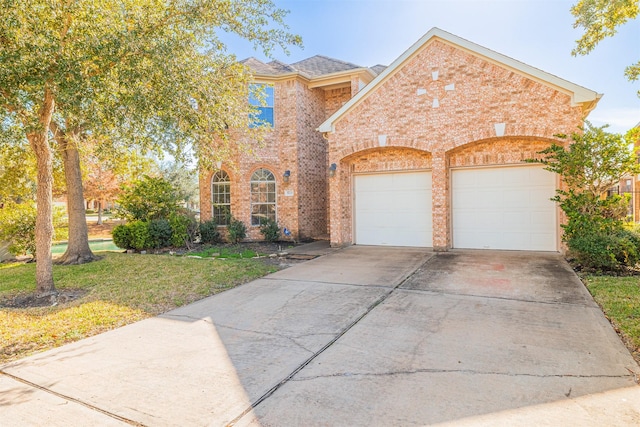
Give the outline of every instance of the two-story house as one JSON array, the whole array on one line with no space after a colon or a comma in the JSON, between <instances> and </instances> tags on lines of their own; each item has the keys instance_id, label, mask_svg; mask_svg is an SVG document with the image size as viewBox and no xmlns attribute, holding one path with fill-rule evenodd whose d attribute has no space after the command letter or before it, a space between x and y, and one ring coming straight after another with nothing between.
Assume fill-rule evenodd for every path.
<instances>
[{"instance_id":1,"label":"two-story house","mask_svg":"<svg viewBox=\"0 0 640 427\"><path fill-rule=\"evenodd\" d=\"M252 69L256 83L268 85L267 106L260 117L273 123L272 133L256 157L244 156L238 160L237 171L224 169L200 172L201 218L220 218L228 209L248 226L250 239L261 239L257 226L264 217L276 219L281 227L287 227L298 238L329 238L334 247L351 244L434 247L435 251L453 248L474 248L559 251L561 212L550 199L559 184L557 177L538 166L524 162L556 140L553 134L574 132L602 95L443 31L434 27L390 65L367 68L321 56L317 56L292 64L245 59L244 63Z\"/></svg>"}]
</instances>

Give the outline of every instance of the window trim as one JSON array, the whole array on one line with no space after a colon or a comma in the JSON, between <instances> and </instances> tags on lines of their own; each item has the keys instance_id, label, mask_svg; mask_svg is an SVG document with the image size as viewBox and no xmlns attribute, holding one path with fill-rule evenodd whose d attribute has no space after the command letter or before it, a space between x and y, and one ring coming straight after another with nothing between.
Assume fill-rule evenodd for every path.
<instances>
[{"instance_id":1,"label":"window trim","mask_svg":"<svg viewBox=\"0 0 640 427\"><path fill-rule=\"evenodd\" d=\"M225 223L220 223L216 220L218 219L215 213L215 208L222 206L227 206L229 215L231 214L231 182L230 175L226 171L222 170L217 171L212 175L210 184L211 194L211 219L216 221L216 224L221 227L225 227L228 226L228 218L225 218ZM224 185L228 186L229 203L214 203L214 187L221 187L226 186ZM213 181L219 174L225 174L222 178L226 177L226 181Z\"/></svg>"},{"instance_id":2,"label":"window trim","mask_svg":"<svg viewBox=\"0 0 640 427\"><path fill-rule=\"evenodd\" d=\"M278 217L278 183L275 175L270 168L264 167L259 167L252 171L249 182L249 186L250 216L250 227L259 227L262 223L254 224L253 221L254 216L253 211L253 205L274 205L274 219L277 223ZM252 200L254 193L252 189L254 183L274 183L274 202L253 202ZM273 180L254 180L254 177L258 171L265 171L269 173L273 178Z\"/></svg>"}]
</instances>

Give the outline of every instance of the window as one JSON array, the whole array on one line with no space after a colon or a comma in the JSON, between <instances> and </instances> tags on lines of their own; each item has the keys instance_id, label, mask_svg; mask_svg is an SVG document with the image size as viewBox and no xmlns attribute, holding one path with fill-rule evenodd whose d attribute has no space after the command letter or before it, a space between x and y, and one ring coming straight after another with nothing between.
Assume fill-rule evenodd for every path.
<instances>
[{"instance_id":1,"label":"window","mask_svg":"<svg viewBox=\"0 0 640 427\"><path fill-rule=\"evenodd\" d=\"M252 114L251 121L251 127L265 126L274 127L274 87L269 85L261 84L252 85L249 97L249 103L257 108L258 112ZM253 94L254 90L262 91L264 96L263 100Z\"/></svg>"},{"instance_id":2,"label":"window","mask_svg":"<svg viewBox=\"0 0 640 427\"><path fill-rule=\"evenodd\" d=\"M228 225L230 213L231 213L230 206L230 180L228 174L222 170L215 173L212 178L212 219L219 225Z\"/></svg>"},{"instance_id":3,"label":"window","mask_svg":"<svg viewBox=\"0 0 640 427\"><path fill-rule=\"evenodd\" d=\"M259 169L252 174L251 183L251 226L261 225L266 219L270 219L276 221L276 187L275 176L269 170L263 169Z\"/></svg>"}]
</instances>

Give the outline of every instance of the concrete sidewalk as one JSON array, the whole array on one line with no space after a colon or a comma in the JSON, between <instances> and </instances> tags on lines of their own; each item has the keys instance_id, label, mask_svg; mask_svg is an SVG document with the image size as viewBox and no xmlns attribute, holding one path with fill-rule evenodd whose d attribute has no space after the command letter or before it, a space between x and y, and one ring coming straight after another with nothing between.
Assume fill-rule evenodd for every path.
<instances>
[{"instance_id":1,"label":"concrete sidewalk","mask_svg":"<svg viewBox=\"0 0 640 427\"><path fill-rule=\"evenodd\" d=\"M366 247L350 247L290 268L166 314L3 366L0 378L0 425L195 425L421 425L441 423L472 425L528 425L532 424L631 425L640 423L640 397L631 372L639 368L579 281L559 255L476 251L437 254L421 249Z\"/></svg>"}]
</instances>

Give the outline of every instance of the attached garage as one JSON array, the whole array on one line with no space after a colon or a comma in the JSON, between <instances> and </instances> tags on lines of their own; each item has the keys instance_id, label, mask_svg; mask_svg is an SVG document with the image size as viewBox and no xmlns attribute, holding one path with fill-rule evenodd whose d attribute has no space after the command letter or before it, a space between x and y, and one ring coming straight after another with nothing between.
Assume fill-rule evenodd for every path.
<instances>
[{"instance_id":1,"label":"attached garage","mask_svg":"<svg viewBox=\"0 0 640 427\"><path fill-rule=\"evenodd\" d=\"M550 199L555 195L556 181L555 175L538 166L519 166L515 167L475 168L453 170L451 174L452 186L452 231L454 248L557 251L556 224L556 205Z\"/></svg>"},{"instance_id":2,"label":"attached garage","mask_svg":"<svg viewBox=\"0 0 640 427\"><path fill-rule=\"evenodd\" d=\"M354 176L354 201L355 243L363 245L375 245L432 247L432 181L430 172L407 172L405 173L386 173L359 175Z\"/></svg>"}]
</instances>

